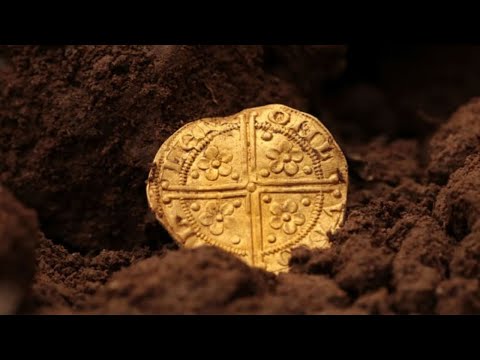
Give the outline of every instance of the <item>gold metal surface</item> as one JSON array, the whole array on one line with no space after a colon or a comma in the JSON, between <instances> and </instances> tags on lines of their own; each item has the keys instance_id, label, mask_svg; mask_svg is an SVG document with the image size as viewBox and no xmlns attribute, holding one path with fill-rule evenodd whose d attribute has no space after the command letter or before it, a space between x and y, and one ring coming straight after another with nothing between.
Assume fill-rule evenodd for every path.
<instances>
[{"instance_id":1,"label":"gold metal surface","mask_svg":"<svg viewBox=\"0 0 480 360\"><path fill-rule=\"evenodd\" d=\"M315 117L282 105L268 105L263 107L248 109L229 117L204 119L189 123L173 134L160 148L154 160L147 183L147 195L150 206L157 218L179 244L188 247L195 247L207 244L217 246L237 256L249 264L274 272L287 271L291 249L302 245L312 248L329 247L328 232L334 232L342 223L344 218L348 181L347 164L344 156L328 130Z\"/></svg>"}]
</instances>

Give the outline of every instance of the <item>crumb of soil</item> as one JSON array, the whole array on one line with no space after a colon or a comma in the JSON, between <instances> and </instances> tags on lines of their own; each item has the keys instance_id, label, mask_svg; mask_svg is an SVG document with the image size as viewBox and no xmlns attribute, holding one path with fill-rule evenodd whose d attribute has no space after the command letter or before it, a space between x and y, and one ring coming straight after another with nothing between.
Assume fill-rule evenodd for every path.
<instances>
[{"instance_id":1,"label":"crumb of soil","mask_svg":"<svg viewBox=\"0 0 480 360\"><path fill-rule=\"evenodd\" d=\"M480 97L472 100L467 104L460 107L448 122L441 126L434 134L429 144L428 152L430 159L428 170L431 179L436 182L443 185L448 181L450 175L463 165L465 160L470 155L480 152Z\"/></svg>"},{"instance_id":2,"label":"crumb of soil","mask_svg":"<svg viewBox=\"0 0 480 360\"><path fill-rule=\"evenodd\" d=\"M115 274L92 300L92 308L102 313L128 313L135 314L140 313L218 313L227 305L244 297L249 297L266 292L272 281L273 275L251 268L236 258L216 248L210 247L202 247L197 249L177 251L167 254L164 258L153 256Z\"/></svg>"},{"instance_id":3,"label":"crumb of soil","mask_svg":"<svg viewBox=\"0 0 480 360\"><path fill-rule=\"evenodd\" d=\"M26 208L8 191L0 185L0 314L10 314L15 313L30 289L35 270L35 262L34 253L37 242L38 224L35 212Z\"/></svg>"},{"instance_id":4,"label":"crumb of soil","mask_svg":"<svg viewBox=\"0 0 480 360\"><path fill-rule=\"evenodd\" d=\"M464 159L464 165L452 174L446 186L442 188L437 198L434 211L435 215L446 231L450 235L459 241L472 232L472 230L475 226L480 227L480 189L480 154L477 153Z\"/></svg>"},{"instance_id":5,"label":"crumb of soil","mask_svg":"<svg viewBox=\"0 0 480 360\"><path fill-rule=\"evenodd\" d=\"M114 273L156 253L162 253L158 251L154 252L146 248L137 248L128 251L122 250L102 250L98 253L83 255L77 252L69 252L62 245L58 245L47 239L41 234L38 248L36 252L37 266L38 270L35 277L31 295L27 302L22 306L22 312L27 313L45 314L52 313L73 313L81 310L86 306L85 301L101 287L110 277Z\"/></svg>"}]
</instances>

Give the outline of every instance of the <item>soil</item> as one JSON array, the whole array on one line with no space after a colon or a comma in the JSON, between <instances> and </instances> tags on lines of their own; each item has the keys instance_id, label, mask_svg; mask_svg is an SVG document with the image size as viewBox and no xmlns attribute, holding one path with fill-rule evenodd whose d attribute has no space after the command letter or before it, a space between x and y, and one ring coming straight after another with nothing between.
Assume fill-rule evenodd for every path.
<instances>
[{"instance_id":1,"label":"soil","mask_svg":"<svg viewBox=\"0 0 480 360\"><path fill-rule=\"evenodd\" d=\"M16 200L14 196L0 185L0 314L10 314L15 313L21 304L25 297L29 295L30 287L35 271L35 249L38 237L39 230L35 212L26 208Z\"/></svg>"},{"instance_id":2,"label":"soil","mask_svg":"<svg viewBox=\"0 0 480 360\"><path fill-rule=\"evenodd\" d=\"M381 47L339 46L162 46L9 46L0 48L0 225L0 309L3 299L13 299L5 312L48 314L124 313L129 314L175 313L404 314L461 314L480 313L480 103L480 46L441 47L401 46ZM204 117L229 115L245 108L278 102L316 115L330 129L347 157L351 179L345 225L331 237L332 247L325 250L295 249L289 273L277 276L249 267L234 257L216 248L179 249L148 211L144 185L151 161L162 142L184 123Z\"/></svg>"}]
</instances>

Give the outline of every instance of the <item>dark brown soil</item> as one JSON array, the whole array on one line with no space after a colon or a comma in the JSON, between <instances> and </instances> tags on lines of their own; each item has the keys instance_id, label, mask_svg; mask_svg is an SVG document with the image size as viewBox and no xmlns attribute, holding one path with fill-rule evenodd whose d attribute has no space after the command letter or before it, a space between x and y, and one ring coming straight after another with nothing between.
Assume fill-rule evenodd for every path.
<instances>
[{"instance_id":1,"label":"dark brown soil","mask_svg":"<svg viewBox=\"0 0 480 360\"><path fill-rule=\"evenodd\" d=\"M10 314L15 313L20 306L25 297L29 292L31 283L35 272L35 249L39 232L37 220L35 212L26 208L15 199L13 195L0 185L0 314Z\"/></svg>"},{"instance_id":2,"label":"dark brown soil","mask_svg":"<svg viewBox=\"0 0 480 360\"><path fill-rule=\"evenodd\" d=\"M27 206L37 210L42 233L37 234L35 218L5 190L0 191L0 284L9 283L8 289L23 289L15 304L19 305L32 279L34 264L31 252L38 238L36 276L19 311L23 313L246 313L343 314L480 313L480 98L479 47L402 47L372 48L332 46L79 46L37 47L21 46L0 48L0 182ZM351 178L346 223L332 238L333 246L326 250L295 249L290 273L275 276L249 267L224 252L211 247L180 251L149 213L144 188L149 165L161 143L183 123L207 116L225 116L245 108L270 103L282 103L318 115L332 131L347 156ZM9 294L3 285L0 300ZM21 264L22 272L12 271Z\"/></svg>"}]
</instances>

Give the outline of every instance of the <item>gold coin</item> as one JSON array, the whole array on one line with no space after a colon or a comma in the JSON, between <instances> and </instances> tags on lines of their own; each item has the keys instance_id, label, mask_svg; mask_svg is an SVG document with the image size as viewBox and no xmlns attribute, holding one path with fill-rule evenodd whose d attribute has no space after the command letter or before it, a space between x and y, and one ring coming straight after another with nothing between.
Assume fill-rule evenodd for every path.
<instances>
[{"instance_id":1,"label":"gold coin","mask_svg":"<svg viewBox=\"0 0 480 360\"><path fill-rule=\"evenodd\" d=\"M150 206L159 221L179 244L188 247L195 247L208 244L219 247L237 256L248 264L274 272L287 271L291 249L302 245L311 248L324 248L329 246L328 233L333 232L342 224L344 218L348 181L347 164L344 156L330 133L314 116L277 104L244 110L237 114L223 118L208 118L188 123L172 135L160 148L154 160L147 183L147 195Z\"/></svg>"}]
</instances>

